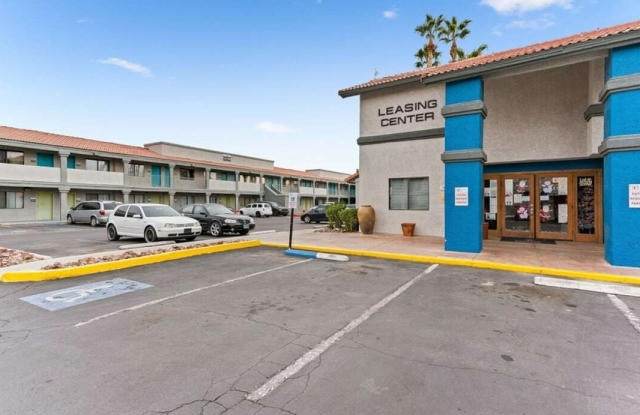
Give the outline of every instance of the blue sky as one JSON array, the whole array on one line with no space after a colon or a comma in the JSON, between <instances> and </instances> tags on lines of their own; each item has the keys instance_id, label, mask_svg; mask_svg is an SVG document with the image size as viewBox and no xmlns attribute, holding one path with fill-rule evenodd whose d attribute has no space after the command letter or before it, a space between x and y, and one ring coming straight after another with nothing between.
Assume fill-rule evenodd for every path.
<instances>
[{"instance_id":1,"label":"blue sky","mask_svg":"<svg viewBox=\"0 0 640 415\"><path fill-rule=\"evenodd\" d=\"M274 159L277 165L294 168L326 168L349 172L357 168L358 98L340 99L336 90L372 78L375 71L382 75L413 69L413 53L422 43L413 30L427 12L472 19L472 35L461 44L469 49L486 42L491 52L640 18L640 3L636 0L518 0L414 1L344 0L116 1L60 1L0 0L0 124L91 137L137 145L160 139Z\"/></svg>"}]
</instances>

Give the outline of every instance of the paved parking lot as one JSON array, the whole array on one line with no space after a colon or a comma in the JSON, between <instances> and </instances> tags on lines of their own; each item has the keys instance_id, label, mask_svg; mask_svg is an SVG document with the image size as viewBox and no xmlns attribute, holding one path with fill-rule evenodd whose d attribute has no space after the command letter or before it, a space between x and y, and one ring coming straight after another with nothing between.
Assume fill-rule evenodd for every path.
<instances>
[{"instance_id":1,"label":"paved parking lot","mask_svg":"<svg viewBox=\"0 0 640 415\"><path fill-rule=\"evenodd\" d=\"M111 242L107 240L105 227L92 228L87 225L68 225L64 224L54 225L35 224L27 226L23 225L15 226L8 225L0 226L0 247L12 248L47 256L56 257L78 255L115 250L121 245L131 243L143 243L143 239L136 239L124 238L117 242ZM270 218L256 218L256 228L250 233L269 231L289 231L289 217L272 217ZM311 229L317 225L302 223L299 218L294 218L294 230ZM210 235L202 235L197 240L211 239Z\"/></svg>"},{"instance_id":2,"label":"paved parking lot","mask_svg":"<svg viewBox=\"0 0 640 415\"><path fill-rule=\"evenodd\" d=\"M199 257L83 278L42 283L0 285L0 413L7 414L275 414L640 414L640 335L607 295L534 286L531 276L474 269L353 258L347 264L285 257L280 251L261 248ZM120 277L152 286L148 288L48 312L19 298ZM639 298L620 297L632 312L640 310ZM76 297L59 295L50 298L74 303Z\"/></svg>"}]
</instances>

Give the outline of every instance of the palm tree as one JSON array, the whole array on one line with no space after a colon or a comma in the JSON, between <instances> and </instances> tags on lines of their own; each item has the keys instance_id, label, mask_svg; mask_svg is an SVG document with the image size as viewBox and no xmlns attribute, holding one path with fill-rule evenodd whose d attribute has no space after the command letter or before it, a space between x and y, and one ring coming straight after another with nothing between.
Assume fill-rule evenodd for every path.
<instances>
[{"instance_id":1,"label":"palm tree","mask_svg":"<svg viewBox=\"0 0 640 415\"><path fill-rule=\"evenodd\" d=\"M481 56L483 53L488 47L486 44L482 44L468 54L462 49L463 48L458 47L457 52L458 56L458 60L473 58Z\"/></svg>"},{"instance_id":2,"label":"palm tree","mask_svg":"<svg viewBox=\"0 0 640 415\"><path fill-rule=\"evenodd\" d=\"M468 27L471 22L470 18L459 22L455 16L450 19L444 21L441 29L439 35L440 40L450 45L450 57L452 62L458 61L459 57L457 41L466 38L470 33Z\"/></svg>"},{"instance_id":3,"label":"palm tree","mask_svg":"<svg viewBox=\"0 0 640 415\"><path fill-rule=\"evenodd\" d=\"M426 47L425 47L418 50L415 55L414 55L416 59L415 66L418 68L437 66L439 64L439 60L441 53L437 50L432 52L431 63L428 63L427 56Z\"/></svg>"},{"instance_id":4,"label":"palm tree","mask_svg":"<svg viewBox=\"0 0 640 415\"><path fill-rule=\"evenodd\" d=\"M437 58L440 54L437 50L437 40L441 32L442 26L444 19L443 14L436 17L427 14L423 23L415 28L415 31L422 37L426 37L426 45L415 54L418 59L418 54L424 55L422 59L416 62L416 66L420 67L424 66L429 67L438 65ZM417 66L419 62L421 66Z\"/></svg>"}]
</instances>

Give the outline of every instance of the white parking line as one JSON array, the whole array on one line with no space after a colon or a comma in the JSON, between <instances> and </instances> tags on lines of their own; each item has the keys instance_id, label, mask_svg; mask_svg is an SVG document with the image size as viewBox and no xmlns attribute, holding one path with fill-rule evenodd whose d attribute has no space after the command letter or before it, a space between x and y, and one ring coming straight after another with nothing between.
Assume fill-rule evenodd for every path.
<instances>
[{"instance_id":1,"label":"white parking line","mask_svg":"<svg viewBox=\"0 0 640 415\"><path fill-rule=\"evenodd\" d=\"M640 334L640 320L629 308L626 303L613 294L607 294L609 298L616 308L624 315L635 330Z\"/></svg>"},{"instance_id":2,"label":"white parking line","mask_svg":"<svg viewBox=\"0 0 640 415\"><path fill-rule=\"evenodd\" d=\"M118 315L122 313L138 310L145 307L161 303L170 300L196 293L201 291L226 285L251 278L271 272L276 271L296 265L312 261L313 259L304 260L295 262L246 275L238 277L221 282L197 288L147 302L136 305L98 316L82 322L76 323L73 327L81 327L97 321Z\"/></svg>"},{"instance_id":3,"label":"white parking line","mask_svg":"<svg viewBox=\"0 0 640 415\"><path fill-rule=\"evenodd\" d=\"M318 344L287 367L275 375L257 389L247 396L247 400L256 401L261 400L309 363L317 358L345 335L352 331L378 311L404 292L420 279L434 270L439 264L433 264L427 269L401 286L393 292L368 309L356 319L352 321L340 330Z\"/></svg>"},{"instance_id":4,"label":"white parking line","mask_svg":"<svg viewBox=\"0 0 640 415\"><path fill-rule=\"evenodd\" d=\"M534 284L539 285L580 290L612 294L640 297L640 286L633 286L621 284L596 282L583 280L571 280L559 278L536 276L534 279Z\"/></svg>"},{"instance_id":5,"label":"white parking line","mask_svg":"<svg viewBox=\"0 0 640 415\"><path fill-rule=\"evenodd\" d=\"M271 233L275 233L277 231L274 229L270 229L272 230L266 230L253 232L249 233L252 235L265 234Z\"/></svg>"}]
</instances>

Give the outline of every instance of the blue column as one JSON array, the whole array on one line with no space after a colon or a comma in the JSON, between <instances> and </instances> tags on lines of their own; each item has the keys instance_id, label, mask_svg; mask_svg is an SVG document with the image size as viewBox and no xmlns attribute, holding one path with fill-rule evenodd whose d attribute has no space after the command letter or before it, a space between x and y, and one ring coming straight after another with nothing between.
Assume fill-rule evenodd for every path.
<instances>
[{"instance_id":1,"label":"blue column","mask_svg":"<svg viewBox=\"0 0 640 415\"><path fill-rule=\"evenodd\" d=\"M604 195L603 199L604 209L604 230L605 258L611 265L640 267L640 208L631 208L629 201L629 184L640 184L640 44L612 49L607 60L605 88L601 97L604 103L605 130L603 143L600 147L600 152L604 158Z\"/></svg>"},{"instance_id":2,"label":"blue column","mask_svg":"<svg viewBox=\"0 0 640 415\"><path fill-rule=\"evenodd\" d=\"M442 155L442 159L445 164L445 250L464 252L481 252L483 244L483 167L486 157L483 151L483 125L486 112L483 101L483 82L480 77L446 83L446 104L442 111L445 121L445 151ZM461 199L456 206L456 188L468 194L468 202L465 206Z\"/></svg>"}]
</instances>

